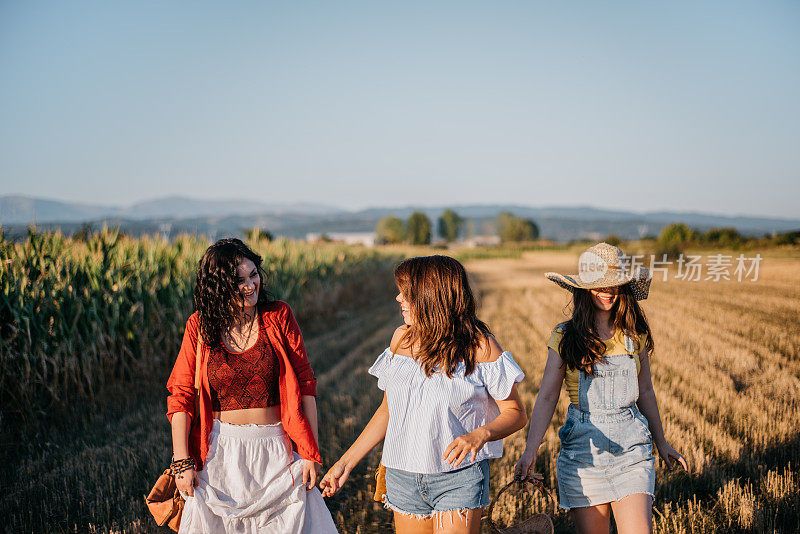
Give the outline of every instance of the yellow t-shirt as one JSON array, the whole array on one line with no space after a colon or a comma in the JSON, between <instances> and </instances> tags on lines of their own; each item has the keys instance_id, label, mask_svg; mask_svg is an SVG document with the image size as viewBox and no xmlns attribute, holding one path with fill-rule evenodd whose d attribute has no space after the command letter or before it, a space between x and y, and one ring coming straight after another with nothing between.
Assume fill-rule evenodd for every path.
<instances>
[{"instance_id":1,"label":"yellow t-shirt","mask_svg":"<svg viewBox=\"0 0 800 534\"><path fill-rule=\"evenodd\" d=\"M579 387L579 370L567 368L565 375L564 383L570 398L572 404L578 405ZM614 335L611 339L605 340L606 349L603 355L611 355L629 353L625 348L624 338L624 334L621 329L617 329ZM636 337L633 338L635 347L634 356L637 374L641 367L639 353L644 349L647 338L647 334L642 334L638 336L638 345ZM563 336L560 325L554 329L554 330L547 344L548 347L559 353L559 344Z\"/></svg>"}]
</instances>

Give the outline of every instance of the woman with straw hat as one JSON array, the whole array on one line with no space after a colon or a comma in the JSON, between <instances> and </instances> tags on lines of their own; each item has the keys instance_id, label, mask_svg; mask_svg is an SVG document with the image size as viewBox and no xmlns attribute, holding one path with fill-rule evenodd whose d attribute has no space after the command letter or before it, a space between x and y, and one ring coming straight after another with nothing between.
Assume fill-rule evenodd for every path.
<instances>
[{"instance_id":1,"label":"woman with straw hat","mask_svg":"<svg viewBox=\"0 0 800 534\"><path fill-rule=\"evenodd\" d=\"M652 532L651 510L654 497L655 468L652 447L654 442L663 460L671 467L674 458L687 470L685 459L666 442L651 380L649 359L654 347L649 325L637 301L647 299L651 278L646 268L631 269L620 248L601 242L587 250L580 256L577 276L546 272L547 278L572 293L573 307L572 317L555 328L548 343L549 351L540 389L534 407L526 448L515 468L515 478L526 478L535 464L539 446L552 418L563 382L571 400L565 423L558 432L561 444L557 467L560 507L570 511L580 534L608 533L612 511L619 533Z\"/></svg>"}]
</instances>

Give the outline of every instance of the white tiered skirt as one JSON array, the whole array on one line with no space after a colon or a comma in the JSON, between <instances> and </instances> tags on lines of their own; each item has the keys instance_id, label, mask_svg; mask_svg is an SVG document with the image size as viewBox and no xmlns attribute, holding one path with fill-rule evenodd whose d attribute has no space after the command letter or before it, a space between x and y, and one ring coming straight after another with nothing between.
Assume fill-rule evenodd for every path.
<instances>
[{"instance_id":1,"label":"white tiered skirt","mask_svg":"<svg viewBox=\"0 0 800 534\"><path fill-rule=\"evenodd\" d=\"M234 425L214 420L210 437L209 452L203 469L198 472L198 484L194 489L194 497L186 497L179 533L193 534L230 533L254 534L259 533L294 534L335 534L337 530L318 488L307 490L302 483L303 460L291 448L291 443L281 424L267 425Z\"/></svg>"}]
</instances>

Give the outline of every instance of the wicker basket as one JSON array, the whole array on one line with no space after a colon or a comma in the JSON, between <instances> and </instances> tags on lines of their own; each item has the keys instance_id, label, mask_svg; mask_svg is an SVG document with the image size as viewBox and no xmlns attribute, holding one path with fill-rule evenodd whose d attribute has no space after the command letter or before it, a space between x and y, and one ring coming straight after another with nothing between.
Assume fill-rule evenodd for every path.
<instances>
[{"instance_id":1,"label":"wicker basket","mask_svg":"<svg viewBox=\"0 0 800 534\"><path fill-rule=\"evenodd\" d=\"M498 501L502 493L512 486L517 486L521 489L526 489L526 484L530 484L533 488L549 498L554 504L555 502L551 494L544 486L541 480L543 477L537 473L533 478L529 477L523 480L513 480L500 490L489 506L487 516L491 531L495 534L554 534L554 526L548 514L544 513L536 513L531 516L520 523L504 528L500 528L494 521L492 517L494 504Z\"/></svg>"}]
</instances>

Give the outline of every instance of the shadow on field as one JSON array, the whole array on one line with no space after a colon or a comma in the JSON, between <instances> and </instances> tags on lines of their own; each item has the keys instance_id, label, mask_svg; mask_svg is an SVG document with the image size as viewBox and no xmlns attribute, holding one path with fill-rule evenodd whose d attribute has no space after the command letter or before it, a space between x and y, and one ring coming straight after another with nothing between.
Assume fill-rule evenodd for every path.
<instances>
[{"instance_id":1,"label":"shadow on field","mask_svg":"<svg viewBox=\"0 0 800 534\"><path fill-rule=\"evenodd\" d=\"M800 433L795 432L790 438L764 448L744 447L738 461L715 457L700 474L691 475L679 470L659 472L656 489L656 509L676 508L684 505L689 501L697 501L705 511L713 516L722 532L795 532L800 514L800 489L797 484L800 473ZM781 476L788 472L793 483L787 484L789 491L781 491Z\"/></svg>"},{"instance_id":2,"label":"shadow on field","mask_svg":"<svg viewBox=\"0 0 800 534\"><path fill-rule=\"evenodd\" d=\"M87 532L93 529L132 527L138 532L157 531L154 523L143 516L143 495L153 483L158 473L168 465L171 448L168 422L165 416L165 380L153 378L135 384L106 386L102 391L103 405L81 404L59 409L59 420L48 429L40 429L28 439L7 449L8 461L3 460L2 483L0 490L0 506L6 518L4 526L8 532Z\"/></svg>"},{"instance_id":3,"label":"shadow on field","mask_svg":"<svg viewBox=\"0 0 800 534\"><path fill-rule=\"evenodd\" d=\"M144 503L144 497L162 471L168 466L172 449L170 427L165 414L169 368L161 368L125 384L115 383L102 387L93 401L54 407L39 420L28 423L27 433L7 430L0 454L0 507L4 520L0 532L171 532L156 526ZM352 442L380 403L380 391L366 369L384 348L398 322L396 304L388 298L378 304L344 317L331 328L318 330L306 339L309 357L320 385L318 399L321 450L326 470ZM326 502L342 532L368 532L389 532L391 516L380 504L371 502L372 474L378 461L378 451L374 451L354 471L344 490ZM17 428L5 420L6 429Z\"/></svg>"}]
</instances>

